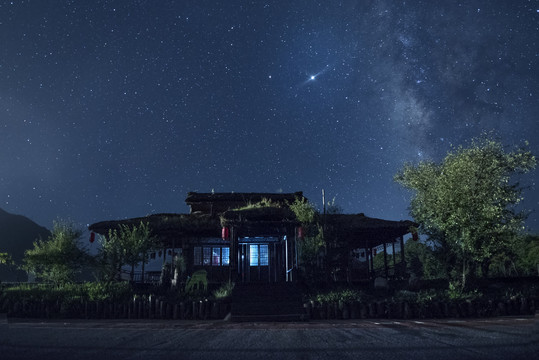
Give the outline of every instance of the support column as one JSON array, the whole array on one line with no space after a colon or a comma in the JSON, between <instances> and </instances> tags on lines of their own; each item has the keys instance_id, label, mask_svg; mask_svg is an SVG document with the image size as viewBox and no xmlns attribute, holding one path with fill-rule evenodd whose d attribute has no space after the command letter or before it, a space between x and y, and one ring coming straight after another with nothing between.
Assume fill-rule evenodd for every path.
<instances>
[{"instance_id":1,"label":"support column","mask_svg":"<svg viewBox=\"0 0 539 360\"><path fill-rule=\"evenodd\" d=\"M396 271L396 262L395 245L395 239L393 239L392 242L392 255L394 271Z\"/></svg>"},{"instance_id":2,"label":"support column","mask_svg":"<svg viewBox=\"0 0 539 360\"><path fill-rule=\"evenodd\" d=\"M294 268L295 277L296 279L299 277L297 277L299 273L298 260L298 248L297 243L299 238L297 236L297 231L295 227L294 229L294 257L295 261Z\"/></svg>"},{"instance_id":3,"label":"support column","mask_svg":"<svg viewBox=\"0 0 539 360\"><path fill-rule=\"evenodd\" d=\"M367 257L368 267L368 271L369 279L373 278L374 266L373 260L372 248L370 245L370 241L367 241L366 245Z\"/></svg>"},{"instance_id":4,"label":"support column","mask_svg":"<svg viewBox=\"0 0 539 360\"><path fill-rule=\"evenodd\" d=\"M288 283L289 279L289 271L288 273L289 267L288 269L289 265L288 246L288 237L286 237L285 242L285 278Z\"/></svg>"},{"instance_id":5,"label":"support column","mask_svg":"<svg viewBox=\"0 0 539 360\"><path fill-rule=\"evenodd\" d=\"M404 240L403 235L400 236L401 253L401 257L402 275L404 276L406 273L406 262L405 257Z\"/></svg>"},{"instance_id":6,"label":"support column","mask_svg":"<svg viewBox=\"0 0 539 360\"><path fill-rule=\"evenodd\" d=\"M383 244L384 258L384 264L385 276L387 280L389 276L388 269L387 252L387 246L386 241L385 239Z\"/></svg>"},{"instance_id":7,"label":"support column","mask_svg":"<svg viewBox=\"0 0 539 360\"><path fill-rule=\"evenodd\" d=\"M173 236L172 243L172 250L171 267L171 279L174 279L175 271L175 239Z\"/></svg>"},{"instance_id":8,"label":"support column","mask_svg":"<svg viewBox=\"0 0 539 360\"><path fill-rule=\"evenodd\" d=\"M234 282L237 280L238 270L237 272L238 264L238 249L236 236L236 232L235 228L231 225L229 232L229 242L230 246L229 259L230 264L229 265L229 281Z\"/></svg>"}]
</instances>

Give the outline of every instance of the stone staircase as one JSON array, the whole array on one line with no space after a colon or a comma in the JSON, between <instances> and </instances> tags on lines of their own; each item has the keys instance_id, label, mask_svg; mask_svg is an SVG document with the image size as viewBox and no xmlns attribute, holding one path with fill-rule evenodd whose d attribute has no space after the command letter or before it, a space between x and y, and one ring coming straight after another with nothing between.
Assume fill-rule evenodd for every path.
<instances>
[{"instance_id":1,"label":"stone staircase","mask_svg":"<svg viewBox=\"0 0 539 360\"><path fill-rule=\"evenodd\" d=\"M306 319L305 311L303 307L302 295L297 283L285 282L283 283L237 283L234 288L232 294L231 321L239 322L254 321L302 321Z\"/></svg>"}]
</instances>

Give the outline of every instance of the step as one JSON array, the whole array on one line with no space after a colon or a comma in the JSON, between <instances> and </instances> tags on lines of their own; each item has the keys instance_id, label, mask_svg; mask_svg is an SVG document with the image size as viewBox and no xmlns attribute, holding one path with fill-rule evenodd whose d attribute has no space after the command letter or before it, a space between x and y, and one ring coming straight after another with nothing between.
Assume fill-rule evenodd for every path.
<instances>
[{"instance_id":1,"label":"step","mask_svg":"<svg viewBox=\"0 0 539 360\"><path fill-rule=\"evenodd\" d=\"M255 283L237 284L233 291L232 296L231 321L301 321L306 319L302 301L302 295L300 290L295 283L277 283L267 284Z\"/></svg>"}]
</instances>

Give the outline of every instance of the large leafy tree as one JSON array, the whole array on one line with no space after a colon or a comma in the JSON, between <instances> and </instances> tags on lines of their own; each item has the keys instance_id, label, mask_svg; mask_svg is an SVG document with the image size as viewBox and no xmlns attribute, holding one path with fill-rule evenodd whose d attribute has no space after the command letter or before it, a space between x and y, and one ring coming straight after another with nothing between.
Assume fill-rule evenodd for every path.
<instances>
[{"instance_id":1,"label":"large leafy tree","mask_svg":"<svg viewBox=\"0 0 539 360\"><path fill-rule=\"evenodd\" d=\"M147 262L147 253L156 246L156 240L151 234L151 230L148 224L142 222L138 225L131 226L123 224L116 229L110 229L108 235L101 242L101 247L100 254L102 274L105 280L111 280L120 276L121 268L126 265L131 267L130 277L132 282L134 278L134 269L138 264Z\"/></svg>"},{"instance_id":2,"label":"large leafy tree","mask_svg":"<svg viewBox=\"0 0 539 360\"><path fill-rule=\"evenodd\" d=\"M12 259L11 255L10 255L7 253L0 253L0 265L5 265L9 266L14 264L14 262Z\"/></svg>"},{"instance_id":3,"label":"large leafy tree","mask_svg":"<svg viewBox=\"0 0 539 360\"><path fill-rule=\"evenodd\" d=\"M491 266L492 270L490 271L496 276L509 276L513 275L520 276L532 276L539 275L539 235L526 234L525 236L516 236L513 242L510 250L496 255L493 259Z\"/></svg>"},{"instance_id":4,"label":"large leafy tree","mask_svg":"<svg viewBox=\"0 0 539 360\"><path fill-rule=\"evenodd\" d=\"M535 167L536 161L532 153L524 147L506 151L500 142L485 136L471 142L469 147L459 147L450 151L440 164L428 160L417 165L405 164L395 178L398 183L413 191L410 210L413 217L420 225L422 232L430 235L443 250L442 253L448 270L452 270L454 276L457 268L464 287L468 275L476 273L477 263L481 266L482 274L486 276L493 257L509 248L515 235L521 232L526 214L522 211L518 211L516 207L522 199L522 188L511 178L515 175L528 172Z\"/></svg>"},{"instance_id":5,"label":"large leafy tree","mask_svg":"<svg viewBox=\"0 0 539 360\"><path fill-rule=\"evenodd\" d=\"M298 243L298 247L301 264L304 270L303 274L308 281L313 281L320 278L318 263L322 254L326 249L323 228L320 220L320 216L313 205L304 198L296 198L294 202L288 205L295 215L297 220L301 223L303 236Z\"/></svg>"},{"instance_id":6,"label":"large leafy tree","mask_svg":"<svg viewBox=\"0 0 539 360\"><path fill-rule=\"evenodd\" d=\"M33 274L45 281L53 283L57 285L74 281L77 274L81 272L84 267L91 262L91 258L85 249L81 247L79 240L82 234L81 230L74 227L74 225L64 222L55 222L53 226L53 230L50 237L46 240L41 239L34 242L34 248L25 251L22 268L28 272Z\"/></svg>"}]
</instances>

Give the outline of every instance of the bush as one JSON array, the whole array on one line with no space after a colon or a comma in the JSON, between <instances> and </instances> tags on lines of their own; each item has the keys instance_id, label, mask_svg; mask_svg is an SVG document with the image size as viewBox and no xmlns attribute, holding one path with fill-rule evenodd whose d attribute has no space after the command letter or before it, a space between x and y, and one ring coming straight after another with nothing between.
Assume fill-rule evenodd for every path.
<instances>
[{"instance_id":1,"label":"bush","mask_svg":"<svg viewBox=\"0 0 539 360\"><path fill-rule=\"evenodd\" d=\"M230 282L223 284L220 288L216 289L213 293L214 298L217 299L223 299L231 296L233 288L234 288L235 284L231 282Z\"/></svg>"},{"instance_id":2,"label":"bush","mask_svg":"<svg viewBox=\"0 0 539 360\"><path fill-rule=\"evenodd\" d=\"M93 301L102 301L106 300L115 301L122 301L129 300L133 296L133 292L131 286L128 282L89 282L82 284L84 288L88 300Z\"/></svg>"},{"instance_id":3,"label":"bush","mask_svg":"<svg viewBox=\"0 0 539 360\"><path fill-rule=\"evenodd\" d=\"M101 301L105 300L116 301L121 301L128 300L132 295L132 290L130 284L125 282L117 283L90 282L79 284L64 284L59 286L55 286L48 284L25 284L3 289L0 298L2 302L8 300L13 302L18 301L25 301L66 302L64 303L81 302L86 300L93 301Z\"/></svg>"},{"instance_id":4,"label":"bush","mask_svg":"<svg viewBox=\"0 0 539 360\"><path fill-rule=\"evenodd\" d=\"M353 289L343 289L341 290L335 290L327 292L318 293L309 297L310 301L316 301L323 304L332 303L336 303L340 302L349 303L355 301L361 301L363 297L365 301L365 295L363 292Z\"/></svg>"}]
</instances>

